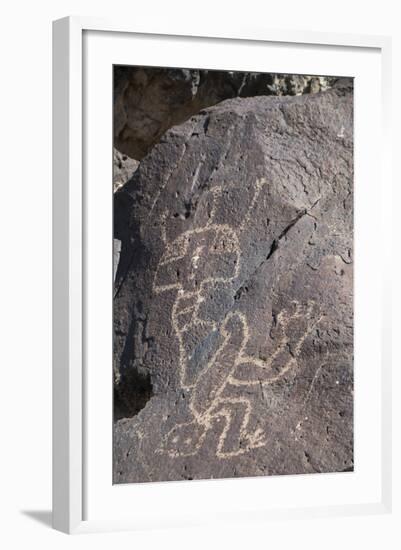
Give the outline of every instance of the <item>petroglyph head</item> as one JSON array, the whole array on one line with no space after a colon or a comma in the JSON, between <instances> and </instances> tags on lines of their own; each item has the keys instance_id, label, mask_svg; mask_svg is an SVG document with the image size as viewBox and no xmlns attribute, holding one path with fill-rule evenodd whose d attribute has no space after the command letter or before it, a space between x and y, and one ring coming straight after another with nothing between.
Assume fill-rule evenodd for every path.
<instances>
[{"instance_id":1,"label":"petroglyph head","mask_svg":"<svg viewBox=\"0 0 401 550\"><path fill-rule=\"evenodd\" d=\"M159 263L155 277L154 290L160 292L174 288L181 289L185 292L199 292L204 281L228 282L234 279L238 273L240 261L240 247L236 232L230 227L226 225L212 225L203 228L199 228L187 231L168 244Z\"/></svg>"}]
</instances>

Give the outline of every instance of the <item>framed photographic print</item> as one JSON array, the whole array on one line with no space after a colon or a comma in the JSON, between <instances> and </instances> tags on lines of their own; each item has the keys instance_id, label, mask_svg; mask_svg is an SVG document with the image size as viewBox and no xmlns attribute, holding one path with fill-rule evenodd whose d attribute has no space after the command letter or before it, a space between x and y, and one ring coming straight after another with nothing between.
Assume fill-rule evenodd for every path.
<instances>
[{"instance_id":1,"label":"framed photographic print","mask_svg":"<svg viewBox=\"0 0 401 550\"><path fill-rule=\"evenodd\" d=\"M189 32L178 28L155 30L83 18L68 18L54 22L54 413L54 527L67 532L192 524L206 521L261 520L276 517L383 512L390 509L390 371L385 250L381 262L373 261L373 251L383 246L386 229L386 201L390 195L388 132L389 42L388 38L266 31Z\"/></svg>"}]
</instances>

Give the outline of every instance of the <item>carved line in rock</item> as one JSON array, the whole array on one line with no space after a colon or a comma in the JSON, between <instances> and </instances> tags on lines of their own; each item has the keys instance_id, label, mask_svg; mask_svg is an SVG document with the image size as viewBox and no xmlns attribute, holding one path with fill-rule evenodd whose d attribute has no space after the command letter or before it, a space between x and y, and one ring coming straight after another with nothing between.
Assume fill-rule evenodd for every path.
<instances>
[{"instance_id":1,"label":"carved line in rock","mask_svg":"<svg viewBox=\"0 0 401 550\"><path fill-rule=\"evenodd\" d=\"M237 232L241 232L248 223L253 208L263 187L268 182L263 178L256 181L254 194L247 212L237 231L226 224L219 224L213 223L216 211L217 196L222 192L220 187L214 188L209 191L212 196L212 205L210 215L205 227L201 227L189 230L180 235L172 242L168 243L164 232L162 236L167 247L156 269L153 287L153 291L157 294L176 289L177 295L172 308L171 322L179 341L179 365L180 383L183 389L189 389L186 378L186 356L182 336L189 328L186 322L180 328L180 317L192 311L192 318L193 324L207 324L210 330L217 330L216 322L202 320L199 316L199 308L205 299L204 295L206 287L219 283L228 284L236 279L240 271L241 265L241 253L240 244ZM212 235L212 243L208 254L219 255L223 252L235 254L234 270L231 276L221 277L207 277L202 280L195 291L185 291L182 282L178 281L170 284L164 285L157 284L160 268L167 265L185 258L189 251L191 238L196 236L201 242L202 238L207 241L207 235ZM197 247L192 258L193 271L190 277L194 278L198 265L199 255L205 248ZM186 308L181 305L192 301L191 305Z\"/></svg>"},{"instance_id":2,"label":"carved line in rock","mask_svg":"<svg viewBox=\"0 0 401 550\"><path fill-rule=\"evenodd\" d=\"M216 200L221 191L219 187L210 190L213 201L209 219L205 226L186 231L169 244L163 233L166 248L156 270L153 286L154 293L158 294L168 291L177 291L171 314L171 323L179 343L178 366L180 387L189 393L189 408L193 417L191 421L175 425L165 436L157 453L165 453L172 457L196 455L214 424L224 424L220 429L215 454L220 459L230 458L267 444L266 436L260 428L252 430L250 423L252 412L252 403L249 398L230 395L230 389L240 386L268 385L274 383L297 365L297 359L306 338L323 316L317 316L315 302L309 302L307 306L294 302L295 310L292 314L285 310L279 313L277 320L282 329L282 337L269 359L265 361L247 355L245 351L250 337L248 321L245 315L238 311L228 313L219 329L215 321L200 318L199 308L205 300L205 291L209 286L218 284L229 285L239 275L241 264L241 252L238 234L248 225L252 210L263 187L267 183L264 178L256 181L254 194L246 215L236 231L228 225L215 223ZM198 263L204 251L208 237L211 243L208 254L222 254L222 242L226 253L233 254L235 258L232 274L218 277L206 276L194 290L185 290L182 281L166 284L157 284L162 270L177 261L182 260L189 254L191 239L197 237L199 244L195 248L190 260L192 269L189 279L193 279L198 268ZM209 331L217 331L224 340L194 381L189 381L188 370L190 357L185 353L184 334L199 325ZM273 363L287 347L289 339L286 331L291 321L300 317L307 318L307 328L296 344L291 356L277 374L272 368ZM241 368L256 369L257 375L241 378L240 373ZM234 429L233 444L229 449L226 444L229 431ZM239 429L235 424L239 419Z\"/></svg>"},{"instance_id":3,"label":"carved line in rock","mask_svg":"<svg viewBox=\"0 0 401 550\"><path fill-rule=\"evenodd\" d=\"M246 397L230 396L230 389L236 386L272 385L297 365L297 360L305 340L322 318L322 314L317 316L317 305L311 301L306 306L294 301L295 310L292 314L285 310L279 313L277 320L283 331L283 335L269 359L265 361L249 356L245 352L250 336L246 316L239 312L230 313L226 318L220 330L223 337L223 341L206 368L202 371L192 389L189 408L194 419L190 422L174 426L164 438L164 445L158 450L174 457L195 455L201 447L209 430L213 428L214 422L221 417L225 422L217 443L216 457L224 459L240 455L250 450L268 444L262 429L251 430L249 426L252 409L252 401ZM272 369L274 361L285 349L289 341L286 330L290 322L299 318L307 318L307 328L296 344L291 357L277 373ZM227 435L234 421L240 415L242 416L241 425L234 438L234 449L228 450L225 446ZM239 347L230 345L234 331L227 326L235 319L241 325L242 341ZM255 367L257 371L253 378L240 378L237 372L240 366Z\"/></svg>"}]
</instances>

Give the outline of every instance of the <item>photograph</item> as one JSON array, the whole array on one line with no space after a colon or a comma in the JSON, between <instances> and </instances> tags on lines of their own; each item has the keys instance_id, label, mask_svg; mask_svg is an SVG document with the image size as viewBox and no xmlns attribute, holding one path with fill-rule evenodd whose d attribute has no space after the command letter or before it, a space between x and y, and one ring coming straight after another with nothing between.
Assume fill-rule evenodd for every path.
<instances>
[{"instance_id":1,"label":"photograph","mask_svg":"<svg viewBox=\"0 0 401 550\"><path fill-rule=\"evenodd\" d=\"M110 260L110 290L113 296L113 363L110 367L113 396L113 484L119 484L345 472L354 471L354 382L353 195L354 187L353 78L345 77L167 67L113 65L113 130L110 160L114 165L110 191L113 197L113 256Z\"/></svg>"},{"instance_id":2,"label":"photograph","mask_svg":"<svg viewBox=\"0 0 401 550\"><path fill-rule=\"evenodd\" d=\"M267 545L280 550L401 550L401 478L397 466L401 460L401 399L396 399L401 377L401 351L396 334L401 332L401 271L398 215L401 177L395 178L401 144L401 109L396 95L401 88L401 50L399 4L391 0L366 8L366 3L339 0L329 9L317 0L278 2L208 0L187 7L179 0L146 2L71 0L31 2L20 0L5 5L2 30L4 161L2 307L4 314L1 364L11 377L3 381L2 526L0 540L4 549L76 550L122 548L152 550L254 550Z\"/></svg>"}]
</instances>

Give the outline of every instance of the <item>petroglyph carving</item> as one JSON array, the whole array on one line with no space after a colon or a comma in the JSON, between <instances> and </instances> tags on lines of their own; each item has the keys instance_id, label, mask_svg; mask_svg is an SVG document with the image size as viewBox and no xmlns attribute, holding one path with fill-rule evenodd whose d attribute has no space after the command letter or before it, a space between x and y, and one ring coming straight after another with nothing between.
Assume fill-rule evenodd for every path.
<instances>
[{"instance_id":1,"label":"petroglyph carving","mask_svg":"<svg viewBox=\"0 0 401 550\"><path fill-rule=\"evenodd\" d=\"M235 229L226 224L219 224L214 221L219 188L211 189L212 205L208 221L205 226L188 230L169 243L163 233L166 249L157 267L153 287L154 293L175 292L175 298L171 313L171 323L178 342L178 369L179 385L188 396L191 420L174 426L166 435L158 452L167 454L172 457L193 455L197 453L211 430L218 434L216 457L224 459L239 455L267 444L266 436L252 417L252 400L243 392L238 396L238 387L273 384L296 366L304 341L320 320L317 305L310 301L304 304L294 301L289 308L278 313L276 321L274 347L266 360L247 355L247 347L251 336L248 320L243 312L230 310L223 320L213 319L213 313L203 307L211 292L220 291L234 282L240 273L241 265L240 233L247 226L254 205L267 180L257 180L247 214L240 225ZM191 372L190 365L194 352L193 333L201 340L211 334L216 336L217 348L202 368ZM179 268L186 265L187 277L180 277Z\"/></svg>"},{"instance_id":2,"label":"petroglyph carving","mask_svg":"<svg viewBox=\"0 0 401 550\"><path fill-rule=\"evenodd\" d=\"M297 365L297 359L306 338L320 320L316 304L311 302L306 305L293 302L291 311L283 310L278 316L278 324L280 335L274 350L266 361L248 356L246 350L250 335L246 316L239 312L229 313L220 328L223 341L211 360L190 389L190 409L194 421L176 425L166 436L161 451L173 456L188 456L196 454L203 443L208 431L214 428L218 430L220 422L219 438L217 444L216 455L220 458L227 458L241 454L251 449L263 446L267 443L265 435L261 429L251 427L252 402L247 396L237 397L233 391L236 386L268 385L277 381ZM304 323L301 335L296 336L294 348L290 351L288 346L295 338L288 336L300 321ZM231 448L226 447L227 434L237 426L236 437L231 438Z\"/></svg>"},{"instance_id":3,"label":"petroglyph carving","mask_svg":"<svg viewBox=\"0 0 401 550\"><path fill-rule=\"evenodd\" d=\"M349 79L320 94L298 97L259 97L224 101L166 132L144 157L134 177L114 195L115 236L122 242L113 311L114 422L113 427L113 483L132 483L286 475L347 471L353 468L353 325L353 84Z\"/></svg>"}]
</instances>

